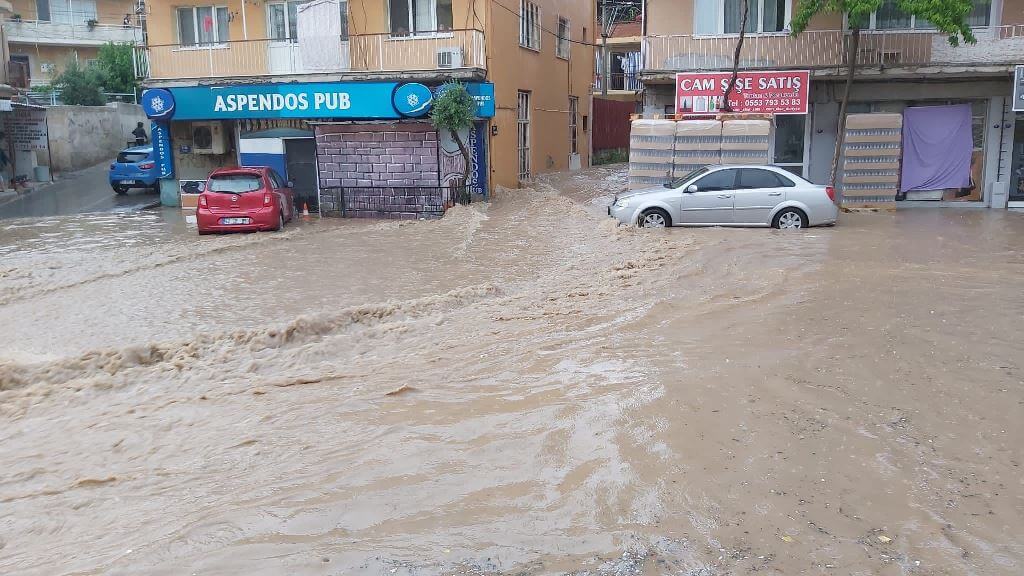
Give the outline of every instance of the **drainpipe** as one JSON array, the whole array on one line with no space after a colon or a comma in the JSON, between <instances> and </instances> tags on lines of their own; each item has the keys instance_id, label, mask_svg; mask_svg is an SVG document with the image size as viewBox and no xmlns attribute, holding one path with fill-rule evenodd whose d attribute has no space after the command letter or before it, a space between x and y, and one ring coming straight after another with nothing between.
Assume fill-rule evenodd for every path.
<instances>
[{"instance_id":1,"label":"drainpipe","mask_svg":"<svg viewBox=\"0 0 1024 576\"><path fill-rule=\"evenodd\" d=\"M248 0L242 0L241 7L241 11L243 30L243 39L246 40L248 39L247 32L246 11L245 7Z\"/></svg>"},{"instance_id":2,"label":"drainpipe","mask_svg":"<svg viewBox=\"0 0 1024 576\"><path fill-rule=\"evenodd\" d=\"M607 42L610 28L608 24L608 0L601 0L602 6L602 23L601 21L602 51L601 73L602 83L602 96L608 97L608 86L610 82L610 67L608 53Z\"/></svg>"}]
</instances>

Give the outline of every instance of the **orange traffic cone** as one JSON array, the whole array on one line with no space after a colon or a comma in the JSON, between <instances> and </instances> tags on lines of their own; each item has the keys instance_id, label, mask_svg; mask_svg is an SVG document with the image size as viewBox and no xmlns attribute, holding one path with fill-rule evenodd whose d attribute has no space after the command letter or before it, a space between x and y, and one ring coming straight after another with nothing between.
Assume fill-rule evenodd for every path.
<instances>
[{"instance_id":1,"label":"orange traffic cone","mask_svg":"<svg viewBox=\"0 0 1024 576\"><path fill-rule=\"evenodd\" d=\"M310 215L308 208L308 203L304 202L303 204L303 208L302 215L304 219L309 219Z\"/></svg>"}]
</instances>

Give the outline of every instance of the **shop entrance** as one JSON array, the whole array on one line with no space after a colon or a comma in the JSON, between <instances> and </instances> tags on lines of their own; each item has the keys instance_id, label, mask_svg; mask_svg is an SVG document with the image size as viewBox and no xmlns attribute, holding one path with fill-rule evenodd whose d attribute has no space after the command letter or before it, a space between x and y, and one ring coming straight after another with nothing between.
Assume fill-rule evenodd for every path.
<instances>
[{"instance_id":1,"label":"shop entrance","mask_svg":"<svg viewBox=\"0 0 1024 576\"><path fill-rule=\"evenodd\" d=\"M1012 151L1011 178L1009 196L1010 207L1024 207L1024 114L1018 113L1015 120L1014 137Z\"/></svg>"},{"instance_id":2,"label":"shop entrance","mask_svg":"<svg viewBox=\"0 0 1024 576\"><path fill-rule=\"evenodd\" d=\"M301 212L305 203L310 211L318 211L317 175L316 166L316 151L315 138L294 138L284 140L287 178L293 182L293 190L297 211Z\"/></svg>"}]
</instances>

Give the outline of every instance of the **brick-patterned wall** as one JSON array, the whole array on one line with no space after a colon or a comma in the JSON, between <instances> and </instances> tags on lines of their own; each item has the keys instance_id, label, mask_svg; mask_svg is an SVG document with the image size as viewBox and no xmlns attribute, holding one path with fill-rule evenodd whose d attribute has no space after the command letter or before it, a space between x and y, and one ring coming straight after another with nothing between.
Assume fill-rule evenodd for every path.
<instances>
[{"instance_id":1,"label":"brick-patterned wall","mask_svg":"<svg viewBox=\"0 0 1024 576\"><path fill-rule=\"evenodd\" d=\"M438 204L433 198L435 191L416 193L404 190L394 190L389 187L424 187L435 188L439 186L438 149L437 133L429 123L400 122L389 124L369 124L321 125L316 127L316 138L320 185L322 189L344 188L348 215L367 217L395 217L395 213L407 218L437 214ZM331 211L332 206L324 206L325 211Z\"/></svg>"}]
</instances>

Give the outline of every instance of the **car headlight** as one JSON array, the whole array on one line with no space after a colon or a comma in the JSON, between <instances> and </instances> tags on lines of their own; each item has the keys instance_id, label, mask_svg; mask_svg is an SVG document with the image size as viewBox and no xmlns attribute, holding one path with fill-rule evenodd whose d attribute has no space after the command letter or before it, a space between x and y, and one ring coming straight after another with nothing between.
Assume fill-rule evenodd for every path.
<instances>
[{"instance_id":1,"label":"car headlight","mask_svg":"<svg viewBox=\"0 0 1024 576\"><path fill-rule=\"evenodd\" d=\"M629 205L630 199L628 198L619 198L614 201L614 206L618 208L623 208Z\"/></svg>"}]
</instances>

